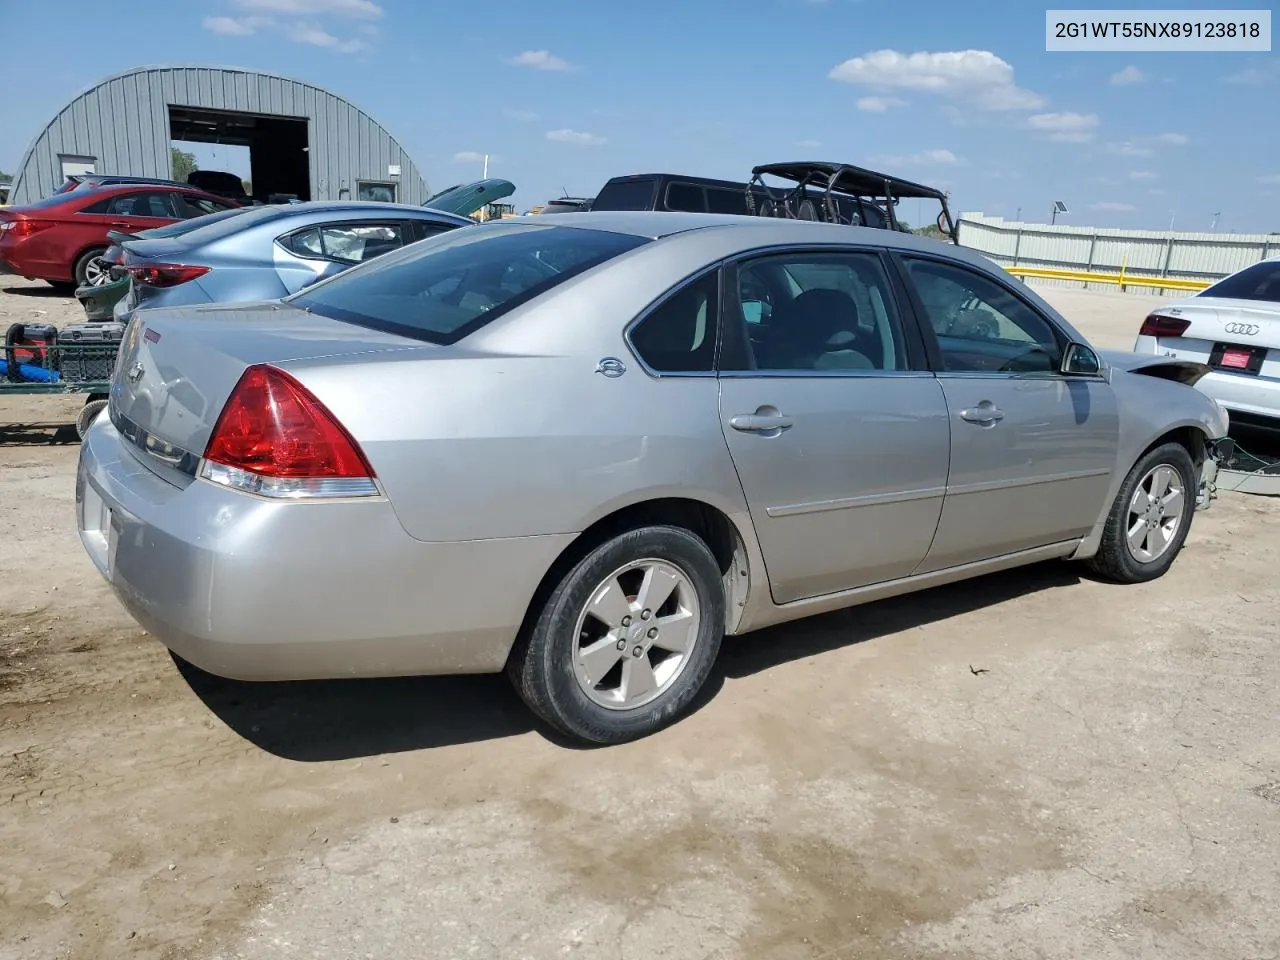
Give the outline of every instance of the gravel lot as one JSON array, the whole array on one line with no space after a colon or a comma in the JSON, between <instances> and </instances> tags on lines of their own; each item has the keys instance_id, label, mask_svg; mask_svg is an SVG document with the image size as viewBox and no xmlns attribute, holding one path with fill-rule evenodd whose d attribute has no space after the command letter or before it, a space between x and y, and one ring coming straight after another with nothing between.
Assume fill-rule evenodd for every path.
<instances>
[{"instance_id":1,"label":"gravel lot","mask_svg":"<svg viewBox=\"0 0 1280 960\"><path fill-rule=\"evenodd\" d=\"M1104 586L1065 564L1048 564L802 622L727 643L709 700L690 718L656 737L617 749L576 751L542 735L500 677L250 685L184 672L122 612L79 547L73 517L76 401L0 398L0 958L276 959L281 958L676 958L680 960L833 960L850 958L1263 959L1280 955L1280 655L1277 630L1280 511L1272 500L1225 494L1195 522L1185 552L1166 579L1141 587ZM1153 299L1050 289L1045 294L1100 345L1126 347ZM0 286L0 320L77 320L78 304L9 277Z\"/></svg>"}]
</instances>

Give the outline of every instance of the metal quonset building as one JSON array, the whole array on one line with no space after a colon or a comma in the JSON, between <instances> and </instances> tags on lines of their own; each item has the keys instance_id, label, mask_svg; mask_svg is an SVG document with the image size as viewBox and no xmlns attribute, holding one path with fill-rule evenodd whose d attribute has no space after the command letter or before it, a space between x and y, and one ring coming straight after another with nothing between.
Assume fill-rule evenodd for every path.
<instances>
[{"instance_id":1,"label":"metal quonset building","mask_svg":"<svg viewBox=\"0 0 1280 960\"><path fill-rule=\"evenodd\" d=\"M172 178L171 144L173 140L242 145L250 149L251 179L254 197L265 200L270 193L296 194L300 199L373 199L419 204L429 196L424 178L396 139L365 112L340 97L313 84L245 69L194 66L137 68L99 82L68 103L32 141L18 166L9 203L22 204L51 194L69 175L82 172Z\"/></svg>"}]
</instances>

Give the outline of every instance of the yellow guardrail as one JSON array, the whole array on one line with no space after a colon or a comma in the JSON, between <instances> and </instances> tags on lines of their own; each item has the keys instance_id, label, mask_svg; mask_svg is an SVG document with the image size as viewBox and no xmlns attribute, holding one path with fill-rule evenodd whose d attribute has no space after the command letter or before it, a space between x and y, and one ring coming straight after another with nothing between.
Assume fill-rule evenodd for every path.
<instances>
[{"instance_id":1,"label":"yellow guardrail","mask_svg":"<svg viewBox=\"0 0 1280 960\"><path fill-rule=\"evenodd\" d=\"M1212 281L1127 274L1123 266L1119 273L1053 269L1034 267L1013 266L1004 268L1011 274L1023 278L1053 279L1089 283L1115 284L1123 290L1129 286L1153 287L1158 289L1197 292L1211 285Z\"/></svg>"}]
</instances>

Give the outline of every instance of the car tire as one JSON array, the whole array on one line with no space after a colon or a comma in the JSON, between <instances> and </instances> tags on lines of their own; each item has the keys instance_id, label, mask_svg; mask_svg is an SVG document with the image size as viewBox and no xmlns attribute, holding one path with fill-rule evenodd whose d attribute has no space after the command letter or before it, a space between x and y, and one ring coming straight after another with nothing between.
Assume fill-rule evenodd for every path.
<instances>
[{"instance_id":1,"label":"car tire","mask_svg":"<svg viewBox=\"0 0 1280 960\"><path fill-rule=\"evenodd\" d=\"M73 268L73 277L76 288L84 286L90 282L88 275L91 263L102 256L106 251L106 247L98 247L86 251L77 259Z\"/></svg>"},{"instance_id":2,"label":"car tire","mask_svg":"<svg viewBox=\"0 0 1280 960\"><path fill-rule=\"evenodd\" d=\"M109 401L105 399L89 399L81 409L77 417L75 426L78 437L83 440L93 422L105 409Z\"/></svg>"},{"instance_id":3,"label":"car tire","mask_svg":"<svg viewBox=\"0 0 1280 960\"><path fill-rule=\"evenodd\" d=\"M1153 580L1163 575L1173 563L1185 543L1196 507L1197 471L1190 455L1182 444L1170 442L1150 450L1136 462L1121 486L1107 518L1098 551L1086 564L1095 574L1118 583L1132 584ZM1153 503L1153 493L1162 489L1158 505Z\"/></svg>"},{"instance_id":4,"label":"car tire","mask_svg":"<svg viewBox=\"0 0 1280 960\"><path fill-rule=\"evenodd\" d=\"M678 719L702 689L716 659L724 632L725 601L719 566L705 542L686 529L669 526L648 526L619 534L591 550L564 573L523 630L507 662L507 672L520 696L532 711L558 731L580 742L597 745L621 743L652 734ZM642 606L645 585L662 602L652 609Z\"/></svg>"}]
</instances>

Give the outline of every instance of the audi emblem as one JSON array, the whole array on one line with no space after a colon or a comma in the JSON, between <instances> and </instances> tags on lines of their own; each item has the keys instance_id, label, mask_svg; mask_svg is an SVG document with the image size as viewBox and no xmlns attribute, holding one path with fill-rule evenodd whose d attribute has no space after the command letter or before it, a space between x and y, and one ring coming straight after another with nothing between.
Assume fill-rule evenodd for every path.
<instances>
[{"instance_id":1,"label":"audi emblem","mask_svg":"<svg viewBox=\"0 0 1280 960\"><path fill-rule=\"evenodd\" d=\"M1254 324L1235 322L1225 324L1225 331L1230 334L1246 335L1247 336L1256 335L1260 329L1259 325Z\"/></svg>"}]
</instances>

